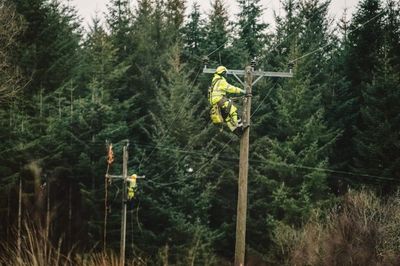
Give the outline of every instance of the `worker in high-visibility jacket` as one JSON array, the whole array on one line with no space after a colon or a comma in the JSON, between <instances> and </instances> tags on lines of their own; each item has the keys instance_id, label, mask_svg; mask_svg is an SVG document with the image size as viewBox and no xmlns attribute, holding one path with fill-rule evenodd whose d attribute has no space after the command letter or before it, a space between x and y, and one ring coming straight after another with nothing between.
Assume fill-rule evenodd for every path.
<instances>
[{"instance_id":1,"label":"worker in high-visibility jacket","mask_svg":"<svg viewBox=\"0 0 400 266\"><path fill-rule=\"evenodd\" d=\"M232 100L226 97L227 93L234 93L238 94L240 93L244 94L246 92L242 89L234 86L230 84L226 81L227 68L223 66L219 66L216 70L213 77L211 85L209 89L209 102L211 105L211 118L214 124L221 124L223 119L231 131L237 134L241 134L243 129L243 125L240 118L238 118L237 107L233 105Z\"/></svg>"},{"instance_id":2,"label":"worker in high-visibility jacket","mask_svg":"<svg viewBox=\"0 0 400 266\"><path fill-rule=\"evenodd\" d=\"M137 175L135 174L133 174L128 181L128 191L127 195L128 201L132 201L134 199L135 193L137 189Z\"/></svg>"}]
</instances>

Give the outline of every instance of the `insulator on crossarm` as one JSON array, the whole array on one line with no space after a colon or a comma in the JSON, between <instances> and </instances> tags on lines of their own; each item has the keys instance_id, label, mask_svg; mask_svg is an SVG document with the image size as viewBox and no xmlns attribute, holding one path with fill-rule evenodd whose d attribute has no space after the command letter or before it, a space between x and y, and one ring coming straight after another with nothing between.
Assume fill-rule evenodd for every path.
<instances>
[{"instance_id":1,"label":"insulator on crossarm","mask_svg":"<svg viewBox=\"0 0 400 266\"><path fill-rule=\"evenodd\" d=\"M204 56L203 59L204 68L207 68L207 66L209 62L209 58L206 56Z\"/></svg>"},{"instance_id":2,"label":"insulator on crossarm","mask_svg":"<svg viewBox=\"0 0 400 266\"><path fill-rule=\"evenodd\" d=\"M253 69L255 69L256 63L256 58L253 58L251 62L251 67L252 65Z\"/></svg>"},{"instance_id":3,"label":"insulator on crossarm","mask_svg":"<svg viewBox=\"0 0 400 266\"><path fill-rule=\"evenodd\" d=\"M294 64L293 62L289 62L288 66L289 70L289 73L292 73Z\"/></svg>"}]
</instances>

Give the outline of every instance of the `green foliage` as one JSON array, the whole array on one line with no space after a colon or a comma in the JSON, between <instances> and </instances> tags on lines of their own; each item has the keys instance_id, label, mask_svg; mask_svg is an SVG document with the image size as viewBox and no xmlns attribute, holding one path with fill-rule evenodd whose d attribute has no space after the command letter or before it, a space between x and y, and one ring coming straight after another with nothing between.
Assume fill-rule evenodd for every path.
<instances>
[{"instance_id":1,"label":"green foliage","mask_svg":"<svg viewBox=\"0 0 400 266\"><path fill-rule=\"evenodd\" d=\"M314 107L321 106L321 96L312 91L307 82L302 82L296 77L278 89L276 101L274 105L274 120L268 124L270 135L262 137L256 139L253 145L255 164L252 168L252 187L251 198L255 200L251 207L251 223L254 223L253 239L264 238L263 244L254 244L254 248L262 251L269 242L268 235L263 230L271 230L274 226L276 221L283 221L288 224L299 225L304 218L308 217L310 210L325 200L329 199L327 181L327 174L319 169L328 167L328 158L337 133L327 128L324 122L323 109ZM271 203L266 205L265 199Z\"/></svg>"},{"instance_id":2,"label":"green foliage","mask_svg":"<svg viewBox=\"0 0 400 266\"><path fill-rule=\"evenodd\" d=\"M388 57L391 58L391 64L396 67L398 71L400 67L400 4L395 1L388 1L386 8L387 9L386 14L387 18L386 19L384 28L385 40L386 46L388 50Z\"/></svg>"},{"instance_id":3,"label":"green foliage","mask_svg":"<svg viewBox=\"0 0 400 266\"><path fill-rule=\"evenodd\" d=\"M192 7L191 13L189 15L188 20L182 30L182 34L183 52L187 62L195 61L199 60L204 53L205 46L204 41L205 43L205 36L206 32L205 28L204 21L201 17L201 14L199 9L199 5L196 1Z\"/></svg>"},{"instance_id":4,"label":"green foliage","mask_svg":"<svg viewBox=\"0 0 400 266\"><path fill-rule=\"evenodd\" d=\"M363 130L357 128L355 139L356 148L355 169L369 174L388 178L387 182L399 180L399 161L400 163L398 141L399 123L399 109L396 103L400 96L398 88L400 80L398 73L389 64L388 59L383 59L383 69L379 71L376 80L369 84L366 84L363 94L364 104L361 108L361 115ZM384 185L386 191L392 191L394 188L391 183Z\"/></svg>"},{"instance_id":5,"label":"green foliage","mask_svg":"<svg viewBox=\"0 0 400 266\"><path fill-rule=\"evenodd\" d=\"M212 9L211 13L208 18L208 22L206 25L206 43L207 51L210 55L210 61L213 63L226 64L225 60L229 60L224 48L225 48L228 40L228 23L229 17L226 8L222 0L216 0L212 2ZM221 61L223 57L224 61Z\"/></svg>"},{"instance_id":6,"label":"green foliage","mask_svg":"<svg viewBox=\"0 0 400 266\"><path fill-rule=\"evenodd\" d=\"M63 5L56 1L46 1L42 0L28 1L25 0L21 1L15 1L16 9L24 18L25 22L25 29L19 40L19 48L16 52L16 59L24 74L32 79L27 87L26 85L24 92L30 96L43 88L47 92L51 92L68 80L75 74L74 69L78 62L80 34L79 26L75 11L72 7Z\"/></svg>"},{"instance_id":7,"label":"green foliage","mask_svg":"<svg viewBox=\"0 0 400 266\"><path fill-rule=\"evenodd\" d=\"M194 92L196 88L189 82L185 67L180 61L180 53L179 49L173 49L169 63L170 67L161 85L157 98L158 107L157 112L152 114L154 129L153 142L155 146L143 162L142 171L151 176L151 180L144 191L143 200L147 210L143 218L146 222L144 226L145 230L150 230L152 234L156 233L157 238L156 243L164 245L169 244L171 249L184 248L194 241L195 232L201 233L201 241L212 241L210 232L205 229L208 222L208 211L210 203L211 188L203 179L203 175L194 175L201 165L197 158L195 150L199 149L203 139L202 135L207 134L206 130L198 131L204 123L195 112L196 108L193 104ZM147 238L143 242L148 243L154 242ZM163 221L163 227L156 221ZM154 244L149 246L154 249ZM156 160L159 164L153 164Z\"/></svg>"},{"instance_id":8,"label":"green foliage","mask_svg":"<svg viewBox=\"0 0 400 266\"><path fill-rule=\"evenodd\" d=\"M265 29L267 28L267 24L258 22L263 14L262 8L260 5L260 0L250 1L242 0L238 0L240 11L238 17L237 25L239 29L239 34L240 40L243 44L244 48L247 52L248 56L247 60L249 61L255 57L255 56L259 55L266 42Z\"/></svg>"},{"instance_id":9,"label":"green foliage","mask_svg":"<svg viewBox=\"0 0 400 266\"><path fill-rule=\"evenodd\" d=\"M347 37L342 54L343 61L338 62L343 70L344 80L339 85L337 97L334 98L333 109L336 114L332 124L343 129L343 135L339 140L335 152L334 159L342 169L351 169L358 168L357 165L366 160L365 156L372 160L376 157L375 151L370 149L367 156L366 151L360 152L360 135L368 134L371 123L370 119L366 119L367 110L371 110L371 90L373 90L369 84L384 86L385 82L380 75L393 71L388 69L397 68L396 56L393 52L393 42L398 36L395 30L386 30L393 27L397 23L399 16L393 3L388 2L388 13L383 9L381 1L366 1L361 2L359 7L350 25L350 30ZM381 97L379 105L374 111L379 113L384 111L380 109L384 107L385 99ZM366 179L360 183L370 183L371 179ZM369 173L368 166L361 172ZM359 183L361 180L353 180L352 183Z\"/></svg>"},{"instance_id":10,"label":"green foliage","mask_svg":"<svg viewBox=\"0 0 400 266\"><path fill-rule=\"evenodd\" d=\"M290 79L260 79L253 88L247 232L248 260L254 260L252 253L271 262L288 260L301 261L286 249L294 250L284 237L304 245L292 232L304 224L316 208L324 210L334 197L332 192L339 193L348 185L372 184L383 192L393 192L399 180L399 92L399 4L392 0L386 3L376 0L362 0L350 23L341 21L341 33L328 17L329 2L316 0L282 0L282 16L276 17L276 30L259 21L263 12L261 1L238 1L240 13L230 17L223 1L214 0L209 15L203 14L196 2L187 18L184 0L139 0L133 9L127 0L110 0L105 24L95 17L88 32L82 36L75 10L56 1L36 0L11 0L17 13L8 12L1 6L0 20L3 24L14 18L10 28L0 30L0 43L11 43L1 47L0 55L9 70L0 72L0 79L18 81L10 84L24 87L18 97L0 108L0 218L0 238L15 242L12 225L17 221L19 179L23 181L22 210L48 227L49 240L55 245L64 236L60 249L66 256L73 246L76 251L99 251L105 245L108 252L119 250L121 218L121 192L119 180L107 185L107 225L105 229L105 204L106 141L113 142L115 160L108 170L110 174L120 175L122 146L127 138L130 142L128 172L147 176L139 181L136 197L129 207L127 235L127 254L133 264L208 265L228 264L234 250L236 221L239 138L223 128L210 125L207 92L212 77L201 73L203 56L209 56L209 68L222 64L231 69L242 69L254 57L258 59L256 69L283 71L293 62L294 77ZM102 253L97 256L76 258L78 263L116 263L116 256ZM236 103L241 116L242 102L240 98ZM242 86L229 75L228 82ZM10 88L6 81L2 87Z\"/></svg>"}]
</instances>

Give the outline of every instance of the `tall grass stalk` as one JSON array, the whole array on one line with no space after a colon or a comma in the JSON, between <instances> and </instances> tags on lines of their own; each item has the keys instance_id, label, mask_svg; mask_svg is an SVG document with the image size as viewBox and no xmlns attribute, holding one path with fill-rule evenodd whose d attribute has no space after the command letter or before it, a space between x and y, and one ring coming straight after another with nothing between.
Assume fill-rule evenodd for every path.
<instances>
[{"instance_id":1,"label":"tall grass stalk","mask_svg":"<svg viewBox=\"0 0 400 266\"><path fill-rule=\"evenodd\" d=\"M58 242L58 246L54 247L47 237L46 231L26 222L24 223L21 235L20 251L17 243L2 243L4 252L4 254L0 259L0 265L30 266L53 265L71 265L72 261L70 257L71 252L66 256L60 254L60 249L62 242L61 238Z\"/></svg>"}]
</instances>

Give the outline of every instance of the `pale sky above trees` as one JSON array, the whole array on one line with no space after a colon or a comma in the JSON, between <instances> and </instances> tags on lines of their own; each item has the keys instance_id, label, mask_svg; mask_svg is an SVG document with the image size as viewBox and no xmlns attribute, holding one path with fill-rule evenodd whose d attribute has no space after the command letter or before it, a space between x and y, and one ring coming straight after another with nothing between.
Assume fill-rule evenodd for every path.
<instances>
[{"instance_id":1,"label":"pale sky above trees","mask_svg":"<svg viewBox=\"0 0 400 266\"><path fill-rule=\"evenodd\" d=\"M103 18L106 10L106 6L109 0L61 0L66 3L69 2L77 8L79 16L83 18L85 28L89 22L90 23L92 17L94 17L97 11L99 17ZM360 0L332 0L331 5L330 15L337 19L342 17L345 8L349 9L348 10L348 19L350 17L359 1ZM263 20L267 23L273 25L273 11L279 13L281 5L279 0L266 0L262 1L265 8ZM225 2L231 15L234 19L236 13L238 13L236 0L225 0ZM202 13L208 13L210 8L210 0L196 1L200 4ZM188 11L189 12L193 3L196 0L189 0ZM135 0L131 0L132 5L135 5L137 1Z\"/></svg>"}]
</instances>

